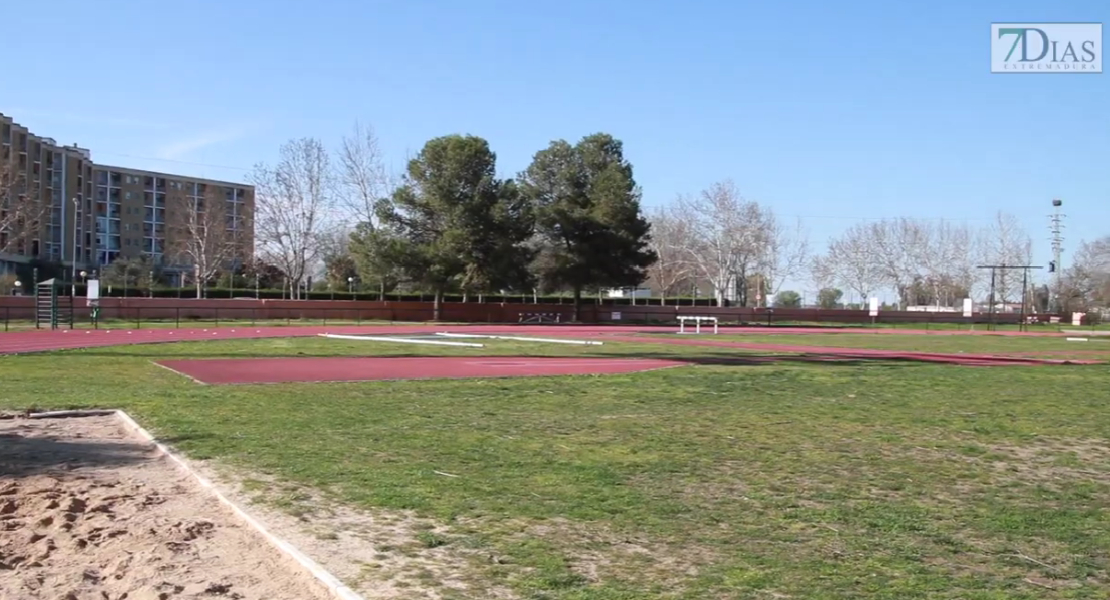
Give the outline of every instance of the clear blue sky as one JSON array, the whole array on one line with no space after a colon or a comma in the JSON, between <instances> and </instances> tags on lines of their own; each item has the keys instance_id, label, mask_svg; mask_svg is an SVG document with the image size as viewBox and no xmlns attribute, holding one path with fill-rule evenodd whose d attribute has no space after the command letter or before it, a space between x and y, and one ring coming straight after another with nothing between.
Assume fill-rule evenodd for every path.
<instances>
[{"instance_id":1,"label":"clear blue sky","mask_svg":"<svg viewBox=\"0 0 1110 600\"><path fill-rule=\"evenodd\" d=\"M40 134L90 147L98 161L224 179L241 179L255 162L272 160L281 141L311 135L333 145L358 120L373 125L396 169L430 137L452 133L480 134L491 142L504 175L515 174L550 140L607 131L622 139L649 206L731 177L747 197L771 205L783 217L803 216L815 246L858 219L905 216L987 221L999 208L1022 215L1036 242L1036 262L1049 261L1047 218L1053 196L1065 200L1068 247L1110 232L1110 75L991 75L988 40L991 21L1110 21L1107 0L1037 1L798 2L579 0L539 3L517 1L193 0L183 2L56 0L47 7L33 2L10 3L2 10L7 47L20 57L6 62L0 80L0 109Z\"/></svg>"}]
</instances>

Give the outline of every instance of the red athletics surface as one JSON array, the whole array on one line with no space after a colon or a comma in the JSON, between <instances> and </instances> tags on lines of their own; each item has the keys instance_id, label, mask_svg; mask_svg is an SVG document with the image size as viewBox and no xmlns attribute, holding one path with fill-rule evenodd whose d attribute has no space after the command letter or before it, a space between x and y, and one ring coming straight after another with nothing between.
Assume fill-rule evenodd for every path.
<instances>
[{"instance_id":1,"label":"red athletics surface","mask_svg":"<svg viewBox=\"0 0 1110 600\"><path fill-rule=\"evenodd\" d=\"M841 359L895 359L985 366L1027 364L1098 364L1100 361L1056 360L1011 356L933 353L796 345L786 345L717 341L707 334L702 336L634 337L643 333L675 333L675 327L621 326L520 325L488 326L484 325L416 325L412 326L270 327L231 327L204 329L80 330L28 331L0 333L0 354L10 354L143 343L158 343L206 340L295 337L315 336L322 333L378 335L425 334L442 331L521 335L539 335L549 337L604 337L611 340L647 343L697 345L800 354L812 357L837 357ZM817 334L858 333L862 331L844 329L833 331L809 328L721 327L722 334ZM964 332L948 330L934 331L874 329L867 333L943 335L1063 336L1068 334L1017 332Z\"/></svg>"},{"instance_id":2,"label":"red athletics surface","mask_svg":"<svg viewBox=\"0 0 1110 600\"><path fill-rule=\"evenodd\" d=\"M351 357L317 358L301 358L198 359L161 361L157 364L183 374L203 384L244 384L310 382L345 382L422 379L446 379L627 373L685 365L680 361L646 359L568 358L536 357Z\"/></svg>"},{"instance_id":3,"label":"red athletics surface","mask_svg":"<svg viewBox=\"0 0 1110 600\"><path fill-rule=\"evenodd\" d=\"M677 327L626 326L525 325L415 325L411 326L300 326L243 327L233 326L213 328L173 329L166 328L95 330L36 330L0 333L0 354L10 354L142 343L160 343L209 339L240 339L314 336L323 333L374 335L428 333L447 331L495 334L556 336L565 337L628 335L640 333L675 333ZM819 334L826 335L845 334L942 335L983 335L1049 337L1062 337L1076 334L1060 333L1003 331L999 332L944 330L821 328L791 327L720 327L720 334L749 334L764 335L787 334Z\"/></svg>"},{"instance_id":4,"label":"red athletics surface","mask_svg":"<svg viewBox=\"0 0 1110 600\"><path fill-rule=\"evenodd\" d=\"M861 359L897 359L985 366L1027 364L1097 364L1097 361L1067 361L1006 356L932 353L795 345L786 345L715 341L707 335L699 337L633 337L638 333L674 333L675 327L619 326L523 325L489 326L467 325L417 325L411 326L279 327L236 327L201 329L86 330L23 331L0 334L0 354L24 353L76 348L99 347L141 343L158 343L222 339L240 339L314 336L323 333L376 335L389 334L426 334L438 331L463 331L492 334L537 335L552 337L606 337L615 341L709 346L801 354L814 358ZM837 333L823 329L793 328L730 327L720 329L725 334L765 334ZM1019 332L964 332L948 330L937 331L876 329L868 332L954 335L958 334L1059 336L1068 334L1055 334ZM855 332L859 330L838 330L842 333Z\"/></svg>"}]
</instances>

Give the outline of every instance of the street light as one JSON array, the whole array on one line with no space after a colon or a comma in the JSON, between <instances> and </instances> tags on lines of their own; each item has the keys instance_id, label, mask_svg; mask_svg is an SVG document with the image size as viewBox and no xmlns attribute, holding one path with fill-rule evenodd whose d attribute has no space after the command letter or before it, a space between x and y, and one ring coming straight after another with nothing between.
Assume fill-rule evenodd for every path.
<instances>
[{"instance_id":1,"label":"street light","mask_svg":"<svg viewBox=\"0 0 1110 600\"><path fill-rule=\"evenodd\" d=\"M21 290L22 282L18 280L17 279L14 283L14 295L22 295Z\"/></svg>"},{"instance_id":2,"label":"street light","mask_svg":"<svg viewBox=\"0 0 1110 600\"><path fill-rule=\"evenodd\" d=\"M75 286L77 271L77 253L78 233L77 220L79 208L79 199L73 196L72 200L74 207L73 230L73 244L72 253L71 276L71 296L76 296L76 284Z\"/></svg>"},{"instance_id":3,"label":"street light","mask_svg":"<svg viewBox=\"0 0 1110 600\"><path fill-rule=\"evenodd\" d=\"M83 283L87 283L87 277L88 273L84 270L83 269L80 273Z\"/></svg>"},{"instance_id":4,"label":"street light","mask_svg":"<svg viewBox=\"0 0 1110 600\"><path fill-rule=\"evenodd\" d=\"M353 294L353 283L355 278L353 276L349 276L347 279L348 283L348 288L349 294Z\"/></svg>"}]
</instances>

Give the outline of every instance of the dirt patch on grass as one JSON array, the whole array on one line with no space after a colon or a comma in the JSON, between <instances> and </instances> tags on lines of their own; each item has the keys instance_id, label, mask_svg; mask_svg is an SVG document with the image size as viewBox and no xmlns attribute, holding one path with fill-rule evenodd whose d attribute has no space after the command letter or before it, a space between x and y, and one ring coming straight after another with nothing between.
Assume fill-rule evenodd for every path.
<instances>
[{"instance_id":1,"label":"dirt patch on grass","mask_svg":"<svg viewBox=\"0 0 1110 600\"><path fill-rule=\"evenodd\" d=\"M408 512L358 509L344 505L315 490L281 482L269 477L243 473L227 467L204 464L198 467L220 486L228 496L245 506L274 533L289 541L358 593L367 598L383 599L402 598L461 598L510 599L515 597L508 588L492 584L483 576L483 567L496 563L487 552L464 546L450 528Z\"/></svg>"},{"instance_id":2,"label":"dirt patch on grass","mask_svg":"<svg viewBox=\"0 0 1110 600\"><path fill-rule=\"evenodd\" d=\"M680 546L646 538L642 536L623 534L597 523L581 523L563 519L551 519L543 522L523 525L519 536L523 538L538 538L561 550L566 557L571 570L586 582L617 581L633 583L640 588L654 586L675 594L698 575L702 568L712 564L719 558L713 550L707 547Z\"/></svg>"},{"instance_id":3,"label":"dirt patch on grass","mask_svg":"<svg viewBox=\"0 0 1110 600\"><path fill-rule=\"evenodd\" d=\"M912 455L920 460L932 462L943 461L964 463L978 468L979 481L967 484L1018 484L1039 485L1056 489L1081 481L1110 485L1110 444L1102 440L1074 439L1042 437L1023 444L981 444L970 440L954 445L912 448Z\"/></svg>"},{"instance_id":4,"label":"dirt patch on grass","mask_svg":"<svg viewBox=\"0 0 1110 600\"><path fill-rule=\"evenodd\" d=\"M115 416L0 421L0 598L67 600L179 600L209 598L275 600L288 599L323 600L329 596L324 588L295 562L285 557L151 446L128 433Z\"/></svg>"}]
</instances>

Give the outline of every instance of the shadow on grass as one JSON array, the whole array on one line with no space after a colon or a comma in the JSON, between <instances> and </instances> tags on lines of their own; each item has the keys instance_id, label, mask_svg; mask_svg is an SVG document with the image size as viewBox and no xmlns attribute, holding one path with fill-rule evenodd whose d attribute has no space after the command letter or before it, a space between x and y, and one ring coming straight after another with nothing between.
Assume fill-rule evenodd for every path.
<instances>
[{"instance_id":1,"label":"shadow on grass","mask_svg":"<svg viewBox=\"0 0 1110 600\"><path fill-rule=\"evenodd\" d=\"M90 467L114 467L139 463L150 459L152 450L148 445L125 442L99 442L63 439L37 434L31 428L5 427L0 433L0 477L20 477Z\"/></svg>"}]
</instances>

